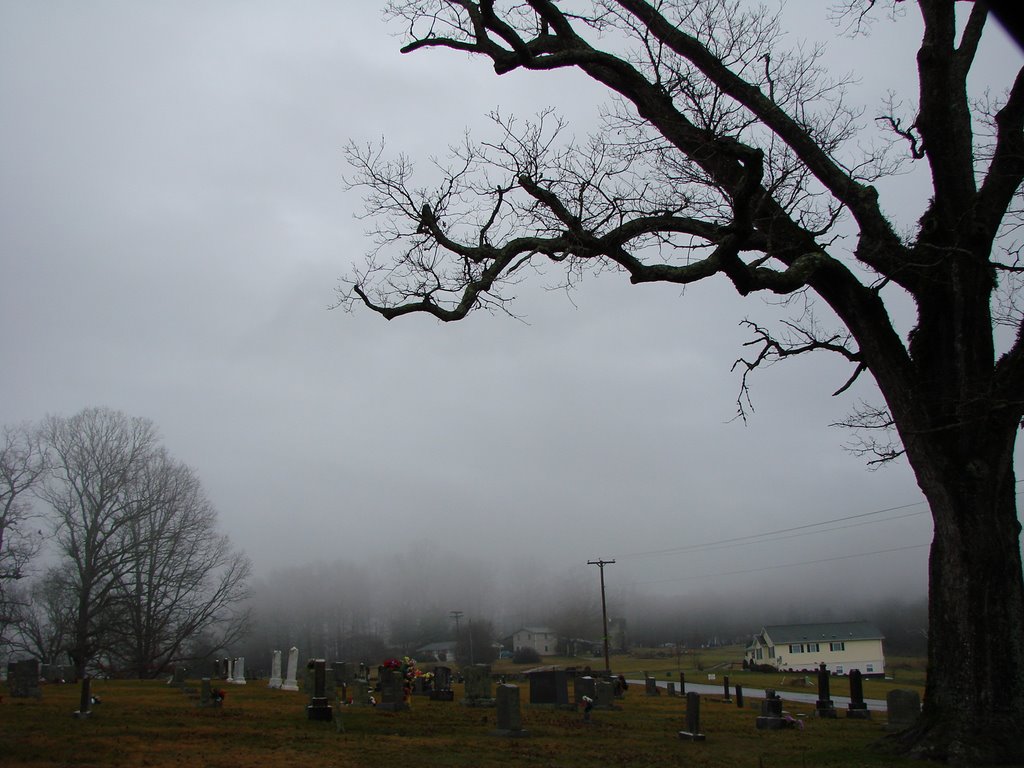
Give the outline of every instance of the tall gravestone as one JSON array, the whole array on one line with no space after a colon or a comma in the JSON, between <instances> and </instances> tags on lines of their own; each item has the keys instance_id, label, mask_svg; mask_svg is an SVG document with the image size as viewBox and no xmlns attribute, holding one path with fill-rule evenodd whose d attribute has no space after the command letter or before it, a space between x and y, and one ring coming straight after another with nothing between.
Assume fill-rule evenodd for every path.
<instances>
[{"instance_id":1,"label":"tall gravestone","mask_svg":"<svg viewBox=\"0 0 1024 768\"><path fill-rule=\"evenodd\" d=\"M287 665L287 676L281 686L281 690L299 691L297 680L298 664L298 650L296 646L290 647Z\"/></svg>"},{"instance_id":2,"label":"tall gravestone","mask_svg":"<svg viewBox=\"0 0 1024 768\"><path fill-rule=\"evenodd\" d=\"M830 681L829 672L825 664L821 663L818 672L818 700L816 701L815 716L822 718L836 718L837 715L834 703L830 697Z\"/></svg>"},{"instance_id":3,"label":"tall gravestone","mask_svg":"<svg viewBox=\"0 0 1024 768\"><path fill-rule=\"evenodd\" d=\"M847 708L847 718L858 719L871 719L871 714L864 699L862 674L859 669L855 669L850 672L850 696L851 700Z\"/></svg>"},{"instance_id":4,"label":"tall gravestone","mask_svg":"<svg viewBox=\"0 0 1024 768\"><path fill-rule=\"evenodd\" d=\"M245 661L244 657L237 657L234 662L234 675L230 682L237 685L246 685L245 670Z\"/></svg>"},{"instance_id":5,"label":"tall gravestone","mask_svg":"<svg viewBox=\"0 0 1024 768\"><path fill-rule=\"evenodd\" d=\"M755 726L759 730L780 730L788 727L788 722L783 718L782 700L778 697L773 689L767 689L765 698L761 704L761 714L756 720Z\"/></svg>"},{"instance_id":6,"label":"tall gravestone","mask_svg":"<svg viewBox=\"0 0 1024 768\"><path fill-rule=\"evenodd\" d=\"M518 738L528 736L529 732L522 729L520 706L520 695L519 686L508 684L497 685L496 712L497 728L491 733L497 736Z\"/></svg>"},{"instance_id":7,"label":"tall gravestone","mask_svg":"<svg viewBox=\"0 0 1024 768\"><path fill-rule=\"evenodd\" d=\"M705 741L705 736L700 728L700 696L695 692L689 692L686 697L687 704L686 715L686 730L679 731L678 735L680 739L692 741Z\"/></svg>"},{"instance_id":8,"label":"tall gravestone","mask_svg":"<svg viewBox=\"0 0 1024 768\"><path fill-rule=\"evenodd\" d=\"M329 700L326 695L326 661L322 659L316 659L311 662L313 669L313 689L307 709L307 719L318 721L330 721L333 717L333 710Z\"/></svg>"},{"instance_id":9,"label":"tall gravestone","mask_svg":"<svg viewBox=\"0 0 1024 768\"><path fill-rule=\"evenodd\" d=\"M656 696L660 695L660 691L657 686L656 682L656 678L649 676L645 676L645 694L648 696Z\"/></svg>"},{"instance_id":10,"label":"tall gravestone","mask_svg":"<svg viewBox=\"0 0 1024 768\"><path fill-rule=\"evenodd\" d=\"M272 658L271 676L268 682L268 687L274 689L278 689L282 687L281 668L281 650L274 650Z\"/></svg>"},{"instance_id":11,"label":"tall gravestone","mask_svg":"<svg viewBox=\"0 0 1024 768\"><path fill-rule=\"evenodd\" d=\"M732 703L732 700L730 696L729 676L724 674L723 679L723 701L726 703Z\"/></svg>"},{"instance_id":12,"label":"tall gravestone","mask_svg":"<svg viewBox=\"0 0 1024 768\"><path fill-rule=\"evenodd\" d=\"M619 708L614 702L614 696L615 684L608 680L598 680L595 684L594 708L604 710L614 710Z\"/></svg>"}]
</instances>

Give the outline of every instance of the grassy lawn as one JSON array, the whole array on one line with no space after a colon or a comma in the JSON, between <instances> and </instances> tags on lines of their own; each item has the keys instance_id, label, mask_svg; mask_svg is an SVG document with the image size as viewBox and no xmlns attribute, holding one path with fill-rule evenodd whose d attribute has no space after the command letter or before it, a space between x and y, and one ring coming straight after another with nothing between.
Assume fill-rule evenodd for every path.
<instances>
[{"instance_id":1,"label":"grassy lawn","mask_svg":"<svg viewBox=\"0 0 1024 768\"><path fill-rule=\"evenodd\" d=\"M896 758L876 745L885 738L883 714L870 721L805 719L804 729L778 732L757 731L758 702L749 702L744 709L702 696L702 727L707 741L690 743L677 738L686 721L684 699L645 696L639 685L630 687L619 712L594 712L592 722L584 724L581 713L529 706L527 686L520 687L523 726L531 736L515 739L494 736L496 710L462 707L460 686L456 686L454 704L414 697L410 712L388 713L370 708L345 708L341 715L343 733L333 724L307 720L305 693L270 690L261 681L242 686L226 685L227 699L222 709L198 708L196 697L160 682L96 681L92 691L102 699L90 719L74 719L79 689L76 685L44 685L42 700L12 699L5 692L0 707L0 764L8 768L54 768L58 766L198 766L209 767L382 766L400 761L418 766L700 766L711 768L806 766L834 767L919 765ZM810 706L791 703L785 708L796 715L809 714Z\"/></svg>"}]
</instances>

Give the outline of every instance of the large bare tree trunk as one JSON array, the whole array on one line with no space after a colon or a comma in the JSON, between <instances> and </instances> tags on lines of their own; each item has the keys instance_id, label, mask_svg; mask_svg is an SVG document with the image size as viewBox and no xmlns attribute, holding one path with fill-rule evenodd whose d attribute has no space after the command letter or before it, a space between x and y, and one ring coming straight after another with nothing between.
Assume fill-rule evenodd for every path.
<instances>
[{"instance_id":1,"label":"large bare tree trunk","mask_svg":"<svg viewBox=\"0 0 1024 768\"><path fill-rule=\"evenodd\" d=\"M1024 739L1021 735L1021 714L1024 710L1024 594L1017 513L1011 450L991 450L1003 456L1001 466L979 471L950 472L937 466L917 471L931 506L935 527L930 559L928 672L923 715L919 725L904 735L916 753L962 765L995 764L1024 764ZM992 435L993 442L1013 446L1000 435Z\"/></svg>"}]
</instances>

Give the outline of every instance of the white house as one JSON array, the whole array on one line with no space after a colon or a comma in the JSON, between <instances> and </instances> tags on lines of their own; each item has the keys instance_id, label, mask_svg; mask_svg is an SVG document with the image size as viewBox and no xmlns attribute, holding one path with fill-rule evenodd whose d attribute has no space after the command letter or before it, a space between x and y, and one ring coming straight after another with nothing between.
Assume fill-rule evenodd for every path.
<instances>
[{"instance_id":1,"label":"white house","mask_svg":"<svg viewBox=\"0 0 1024 768\"><path fill-rule=\"evenodd\" d=\"M791 671L815 671L823 662L832 674L843 675L857 668L863 675L884 676L883 635L873 624L859 621L850 622L764 626L754 637L745 654L748 663L770 665L780 670Z\"/></svg>"},{"instance_id":2,"label":"white house","mask_svg":"<svg viewBox=\"0 0 1024 768\"><path fill-rule=\"evenodd\" d=\"M540 656L556 654L557 637L554 631L546 627L523 627L512 634L513 646L513 652L523 648L533 648Z\"/></svg>"}]
</instances>

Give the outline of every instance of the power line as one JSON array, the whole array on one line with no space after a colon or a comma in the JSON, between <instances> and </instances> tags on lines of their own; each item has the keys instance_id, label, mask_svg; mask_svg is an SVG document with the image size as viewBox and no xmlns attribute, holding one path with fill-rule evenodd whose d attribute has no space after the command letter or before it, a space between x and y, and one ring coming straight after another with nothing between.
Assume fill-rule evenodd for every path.
<instances>
[{"instance_id":1,"label":"power line","mask_svg":"<svg viewBox=\"0 0 1024 768\"><path fill-rule=\"evenodd\" d=\"M795 563L779 564L757 568L731 571L713 574L706 574L694 576L679 577L632 583L636 586L672 582L684 581L705 578L715 578L725 576L755 573L782 568L788 568L814 564L818 564L881 554L917 549L929 546L927 543L886 549L870 552L839 556Z\"/></svg>"},{"instance_id":2,"label":"power line","mask_svg":"<svg viewBox=\"0 0 1024 768\"><path fill-rule=\"evenodd\" d=\"M769 531L715 541L656 550L620 555L621 558L644 557L683 553L706 548L719 548L725 545L735 545L741 543L754 543L757 539L816 528L837 523L864 518L923 505L927 503L922 501L859 514L851 515L820 522L801 525L773 531ZM884 522L901 518L895 517L871 522ZM911 514L924 514L927 510L902 516L911 516Z\"/></svg>"}]
</instances>

